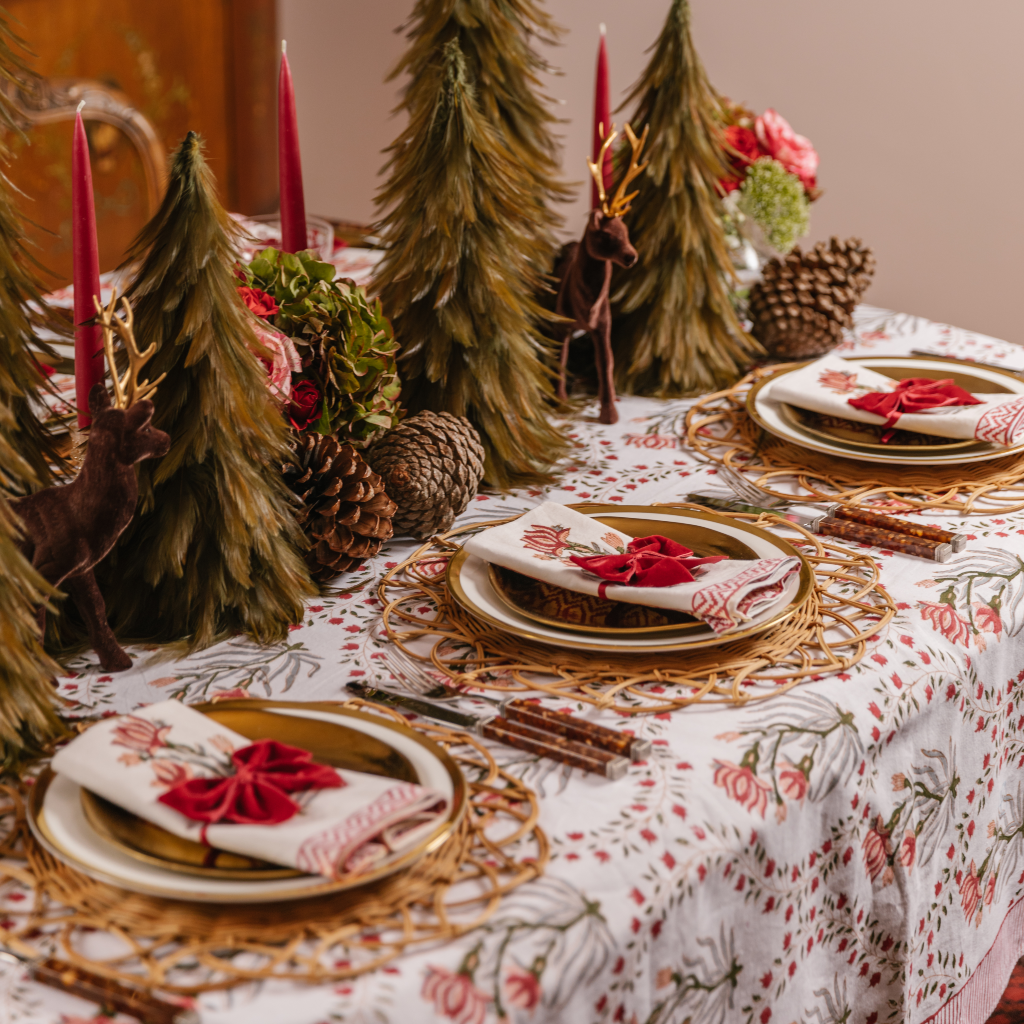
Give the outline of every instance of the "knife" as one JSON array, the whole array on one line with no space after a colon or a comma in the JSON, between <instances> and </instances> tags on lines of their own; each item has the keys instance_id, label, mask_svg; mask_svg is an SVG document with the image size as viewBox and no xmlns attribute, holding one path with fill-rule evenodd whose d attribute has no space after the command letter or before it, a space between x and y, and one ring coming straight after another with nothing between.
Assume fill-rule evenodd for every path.
<instances>
[{"instance_id":1,"label":"knife","mask_svg":"<svg viewBox=\"0 0 1024 1024\"><path fill-rule=\"evenodd\" d=\"M625 757L592 747L569 738L538 729L524 723L507 719L495 713L481 716L467 714L423 701L356 683L348 683L347 688L353 695L367 701L394 708L413 712L418 715L490 739L600 775L614 781L626 774L630 761Z\"/></svg>"},{"instance_id":2,"label":"knife","mask_svg":"<svg viewBox=\"0 0 1024 1024\"><path fill-rule=\"evenodd\" d=\"M15 951L9 945L0 950L0 961L19 966L26 970L31 979L98 1004L101 1008L114 1010L136 1018L144 1024L199 1024L200 1018L194 1010L177 1006L159 999L140 989L131 988L101 976L84 971L69 963L58 960L24 955Z\"/></svg>"}]
</instances>

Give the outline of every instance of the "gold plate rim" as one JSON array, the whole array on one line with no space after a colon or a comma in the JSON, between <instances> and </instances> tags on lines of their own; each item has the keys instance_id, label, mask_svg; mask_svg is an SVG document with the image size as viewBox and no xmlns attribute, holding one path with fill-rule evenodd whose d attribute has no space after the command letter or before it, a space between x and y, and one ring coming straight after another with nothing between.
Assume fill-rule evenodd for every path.
<instances>
[{"instance_id":1,"label":"gold plate rim","mask_svg":"<svg viewBox=\"0 0 1024 1024\"><path fill-rule=\"evenodd\" d=\"M238 709L271 711L283 708L314 710L371 722L406 736L427 749L443 764L453 783L452 807L446 820L414 849L375 871L363 875L331 880L299 890L272 889L273 882L252 881L254 885L267 886L266 891L200 897L185 895L178 889L165 889L157 885L126 886L125 881L85 862L62 846L52 835L43 815L43 803L50 784L57 776L49 765L45 766L30 791L27 802L27 821L34 837L51 855L89 876L123 891L138 892L185 903L257 903L294 902L368 886L410 867L417 861L449 840L460 824L468 806L468 787L463 773L446 749L410 728L382 716L372 715L326 702L277 701L254 698L191 705L195 710Z\"/></svg>"},{"instance_id":2,"label":"gold plate rim","mask_svg":"<svg viewBox=\"0 0 1024 1024\"><path fill-rule=\"evenodd\" d=\"M775 371L752 386L746 395L745 410L752 421L763 430L780 439L822 454L848 458L852 461L878 463L882 461L875 453L856 448L839 441L830 441L828 447L816 443L809 438L799 439L779 433L761 417L756 408L756 397L767 384L808 365L815 360L809 360ZM992 461L1024 451L1024 441L1015 446L999 450L990 446L988 450L956 459L940 456L931 459L916 452L904 454L899 452L893 452L897 460L909 466L953 466L969 462ZM1008 370L949 358L936 357L951 367L956 366L983 370L1005 376L1019 384L1023 381L1020 376ZM897 356L861 356L849 358L848 362L891 362L913 360L927 362L931 357ZM886 454L880 451L879 456Z\"/></svg>"},{"instance_id":3,"label":"gold plate rim","mask_svg":"<svg viewBox=\"0 0 1024 1024\"><path fill-rule=\"evenodd\" d=\"M585 502L565 506L585 513L590 512L596 517L602 513L653 513L685 518L697 518L713 523L726 523L745 532L769 539L784 552L800 559L800 584L791 602L776 615L757 626L722 637L712 635L705 640L688 643L670 643L639 648L608 645L597 649L585 642L572 641L572 631L566 631L566 638L555 643L552 638L538 635L526 629L515 629L475 606L462 587L459 577L468 554L463 547L450 558L446 571L446 583L452 595L463 609L507 634L544 645L597 653L644 655L651 653L670 653L724 645L756 635L787 620L809 599L814 587L814 574L808 562L798 550L782 538L746 523L709 513L686 510L675 510L668 506L624 506Z\"/></svg>"}]
</instances>

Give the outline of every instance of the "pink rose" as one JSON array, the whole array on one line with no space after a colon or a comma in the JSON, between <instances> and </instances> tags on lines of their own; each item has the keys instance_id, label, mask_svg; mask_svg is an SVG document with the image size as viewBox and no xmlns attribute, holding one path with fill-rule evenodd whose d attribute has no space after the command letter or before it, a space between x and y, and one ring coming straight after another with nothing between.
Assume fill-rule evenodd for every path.
<instances>
[{"instance_id":1,"label":"pink rose","mask_svg":"<svg viewBox=\"0 0 1024 1024\"><path fill-rule=\"evenodd\" d=\"M187 765L164 759L156 759L150 764L157 779L151 785L169 788L193 778L193 773L191 767Z\"/></svg>"},{"instance_id":2,"label":"pink rose","mask_svg":"<svg viewBox=\"0 0 1024 1024\"><path fill-rule=\"evenodd\" d=\"M963 877L959 887L962 907L966 921L970 923L981 899L980 881L977 874L975 862L972 860L967 874Z\"/></svg>"},{"instance_id":3,"label":"pink rose","mask_svg":"<svg viewBox=\"0 0 1024 1024\"><path fill-rule=\"evenodd\" d=\"M462 973L453 973L443 968L428 966L427 973L421 993L422 997L433 1002L435 1014L446 1017L458 1024L483 1024L491 997L476 988L470 975Z\"/></svg>"},{"instance_id":4,"label":"pink rose","mask_svg":"<svg viewBox=\"0 0 1024 1024\"><path fill-rule=\"evenodd\" d=\"M127 714L113 729L113 745L120 745L142 753L153 755L162 747L166 746L166 736L172 730L170 726L158 726L148 720Z\"/></svg>"},{"instance_id":5,"label":"pink rose","mask_svg":"<svg viewBox=\"0 0 1024 1024\"><path fill-rule=\"evenodd\" d=\"M254 326L256 335L259 342L269 355L254 349L255 353L266 369L268 377L268 385L279 405L284 406L288 404L292 394L292 373L302 370L301 360L291 339L262 320L256 319Z\"/></svg>"},{"instance_id":6,"label":"pink rose","mask_svg":"<svg viewBox=\"0 0 1024 1024\"><path fill-rule=\"evenodd\" d=\"M511 1006L530 1011L536 1007L540 1000L541 990L539 979L533 972L514 968L507 973L505 985L507 1001Z\"/></svg>"},{"instance_id":7,"label":"pink rose","mask_svg":"<svg viewBox=\"0 0 1024 1024\"><path fill-rule=\"evenodd\" d=\"M525 547L553 557L560 555L567 546L567 540L570 533L570 528L561 528L544 525L535 525L523 533L522 540Z\"/></svg>"},{"instance_id":8,"label":"pink rose","mask_svg":"<svg viewBox=\"0 0 1024 1024\"><path fill-rule=\"evenodd\" d=\"M924 620L930 622L933 627L949 640L967 647L970 641L970 633L967 624L950 605L945 603L919 602L918 607Z\"/></svg>"},{"instance_id":9,"label":"pink rose","mask_svg":"<svg viewBox=\"0 0 1024 1024\"><path fill-rule=\"evenodd\" d=\"M887 858L892 852L892 845L880 814L875 826L868 830L862 843L862 848L866 872L872 883L881 875L883 876L883 885L889 884L892 878L886 878L883 874L888 868ZM888 873L891 876L891 868Z\"/></svg>"},{"instance_id":10,"label":"pink rose","mask_svg":"<svg viewBox=\"0 0 1024 1024\"><path fill-rule=\"evenodd\" d=\"M790 800L803 801L809 787L808 780L803 771L793 765L783 763L778 774L778 785L783 796Z\"/></svg>"},{"instance_id":11,"label":"pink rose","mask_svg":"<svg viewBox=\"0 0 1024 1024\"><path fill-rule=\"evenodd\" d=\"M770 786L763 782L747 767L741 767L728 762L715 760L714 785L724 788L727 795L752 813L759 813L764 819L768 798L772 791Z\"/></svg>"},{"instance_id":12,"label":"pink rose","mask_svg":"<svg viewBox=\"0 0 1024 1024\"><path fill-rule=\"evenodd\" d=\"M259 289L246 286L239 286L238 291L248 309L261 318L276 314L280 309L272 295Z\"/></svg>"},{"instance_id":13,"label":"pink rose","mask_svg":"<svg viewBox=\"0 0 1024 1024\"><path fill-rule=\"evenodd\" d=\"M785 169L799 178L807 190L816 188L816 176L819 160L818 156L809 140L795 133L785 119L770 107L764 114L755 120L755 132L758 141L767 154L779 162Z\"/></svg>"},{"instance_id":14,"label":"pink rose","mask_svg":"<svg viewBox=\"0 0 1024 1024\"><path fill-rule=\"evenodd\" d=\"M916 851L916 836L910 830L906 830L905 835L900 847L899 854L899 858L901 863L909 872L912 868L915 861Z\"/></svg>"}]
</instances>

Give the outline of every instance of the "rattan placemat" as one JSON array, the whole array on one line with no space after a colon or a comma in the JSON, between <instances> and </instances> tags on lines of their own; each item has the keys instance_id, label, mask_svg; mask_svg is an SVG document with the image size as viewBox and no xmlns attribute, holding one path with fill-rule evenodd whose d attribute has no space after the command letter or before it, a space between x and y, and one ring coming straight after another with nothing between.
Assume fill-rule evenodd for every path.
<instances>
[{"instance_id":1,"label":"rattan placemat","mask_svg":"<svg viewBox=\"0 0 1024 1024\"><path fill-rule=\"evenodd\" d=\"M384 576L379 588L386 636L429 671L453 685L514 693L535 691L632 714L659 713L701 703L740 704L773 698L807 679L848 669L864 657L869 639L895 614L895 605L879 583L879 571L874 559L810 534L772 514L759 516L729 514L732 518L786 529L788 539L804 553L815 573L815 586L809 599L791 618L757 636L716 647L657 654L613 654L572 651L519 639L476 618L458 605L445 584L444 573L450 553L459 546L452 539L476 527L463 527L433 539ZM673 507L707 510L681 503Z\"/></svg>"},{"instance_id":2,"label":"rattan placemat","mask_svg":"<svg viewBox=\"0 0 1024 1024\"><path fill-rule=\"evenodd\" d=\"M425 725L417 728L449 750L469 780L470 805L458 830L448 841L404 872L365 888L314 899L254 905L187 903L126 892L94 880L54 858L35 842L25 822L24 787L0 786L0 891L6 898L0 945L13 939L38 951L118 981L185 995L271 978L308 982L335 981L353 977L383 965L413 945L450 940L479 926L495 912L505 894L542 873L548 857L547 839L537 825L537 796L521 781L499 769L487 750L468 735ZM399 714L354 700L349 705L387 715L408 724Z\"/></svg>"},{"instance_id":3,"label":"rattan placemat","mask_svg":"<svg viewBox=\"0 0 1024 1024\"><path fill-rule=\"evenodd\" d=\"M1024 508L1024 454L989 461L956 465L912 466L861 462L807 450L762 430L745 412L747 390L779 367L757 369L729 389L700 398L685 417L685 441L694 450L714 463L725 464L742 473L747 480L777 498L838 501L853 505L885 505L887 511L901 508L943 510L959 514L1003 515Z\"/></svg>"}]
</instances>

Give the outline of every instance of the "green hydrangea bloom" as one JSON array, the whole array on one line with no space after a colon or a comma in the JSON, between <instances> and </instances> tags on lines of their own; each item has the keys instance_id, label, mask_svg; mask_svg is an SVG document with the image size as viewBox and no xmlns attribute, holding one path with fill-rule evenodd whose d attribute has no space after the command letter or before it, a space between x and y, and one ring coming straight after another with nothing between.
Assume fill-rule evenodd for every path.
<instances>
[{"instance_id":1,"label":"green hydrangea bloom","mask_svg":"<svg viewBox=\"0 0 1024 1024\"><path fill-rule=\"evenodd\" d=\"M765 156L760 158L750 166L740 191L739 209L759 226L770 245L782 254L788 253L809 227L809 201L801 181L773 158Z\"/></svg>"}]
</instances>

